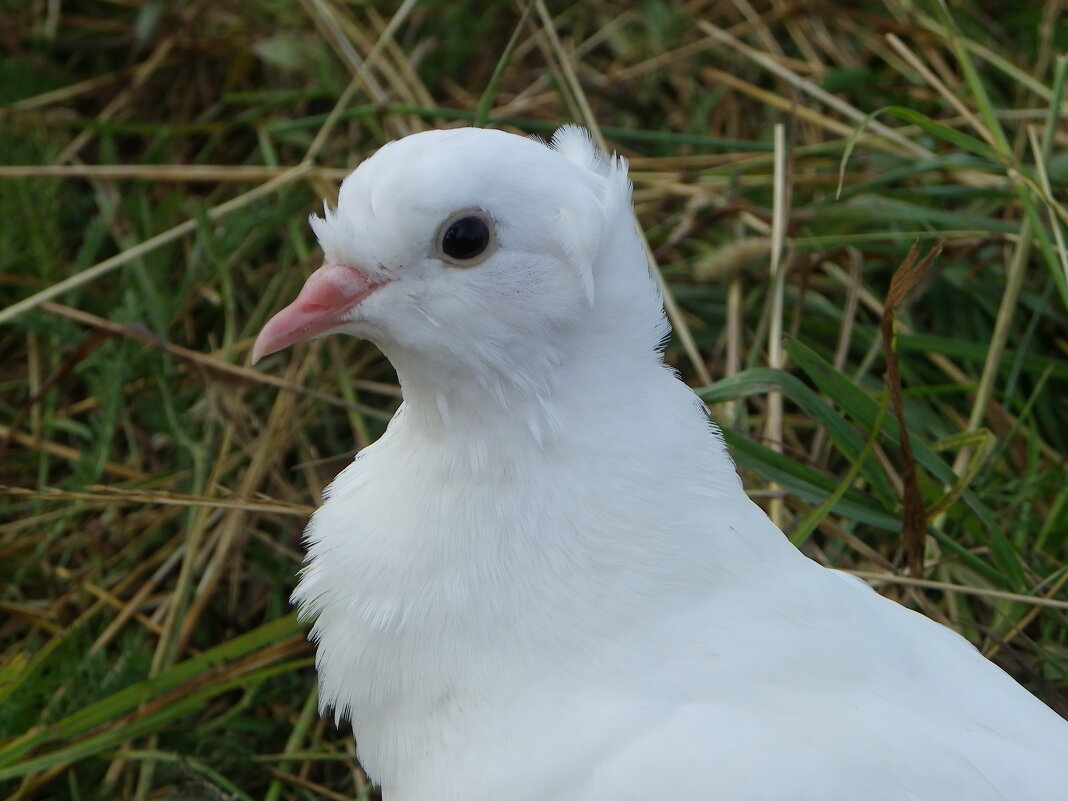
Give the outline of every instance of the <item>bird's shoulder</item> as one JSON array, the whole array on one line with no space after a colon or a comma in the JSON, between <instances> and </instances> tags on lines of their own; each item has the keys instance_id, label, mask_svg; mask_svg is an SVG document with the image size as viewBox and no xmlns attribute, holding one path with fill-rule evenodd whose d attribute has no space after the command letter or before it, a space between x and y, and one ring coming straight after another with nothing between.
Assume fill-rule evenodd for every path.
<instances>
[{"instance_id":1,"label":"bird's shoulder","mask_svg":"<svg viewBox=\"0 0 1068 801\"><path fill-rule=\"evenodd\" d=\"M690 631L691 650L663 657L650 673L650 686L662 688L660 705L634 706L635 719L613 730L621 733L591 768L575 798L630 798L636 787L647 795L676 798L787 799L811 798L924 799L935 801L1026 798L1047 801L1063 800L1068 782L1068 725L955 632L880 596L859 581L813 565L791 577L771 575L763 600L748 592L749 606L736 608L733 623L711 609L700 609L677 626ZM672 687L684 688L685 693L672 695Z\"/></svg>"}]
</instances>

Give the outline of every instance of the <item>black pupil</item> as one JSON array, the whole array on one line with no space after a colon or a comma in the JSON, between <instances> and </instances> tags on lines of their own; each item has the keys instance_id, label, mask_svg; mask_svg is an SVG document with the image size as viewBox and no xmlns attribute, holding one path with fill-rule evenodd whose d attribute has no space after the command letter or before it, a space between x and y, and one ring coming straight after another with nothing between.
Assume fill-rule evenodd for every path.
<instances>
[{"instance_id":1,"label":"black pupil","mask_svg":"<svg viewBox=\"0 0 1068 801\"><path fill-rule=\"evenodd\" d=\"M460 219L451 224L444 234L442 245L443 252L452 258L460 260L466 260L471 259L481 254L489 244L490 234L485 221L477 216L468 216Z\"/></svg>"}]
</instances>

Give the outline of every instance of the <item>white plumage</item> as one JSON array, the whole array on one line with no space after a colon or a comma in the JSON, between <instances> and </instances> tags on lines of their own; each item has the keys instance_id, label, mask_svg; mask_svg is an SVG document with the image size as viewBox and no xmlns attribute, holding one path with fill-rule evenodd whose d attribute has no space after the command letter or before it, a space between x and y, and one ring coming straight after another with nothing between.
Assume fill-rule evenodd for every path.
<instances>
[{"instance_id":1,"label":"white plumage","mask_svg":"<svg viewBox=\"0 0 1068 801\"><path fill-rule=\"evenodd\" d=\"M322 702L353 721L360 759L388 801L697 801L1068 800L1068 725L957 634L878 595L862 582L819 566L800 554L745 494L720 436L696 397L661 360L660 345L668 327L633 224L624 162L600 155L580 128L563 128L550 145L497 131L468 129L420 133L385 146L344 181L337 209L311 221L327 258L294 303L270 321L257 340L257 356L330 331L375 341L397 368L405 400L385 434L337 477L307 529L308 560L293 598L314 625Z\"/></svg>"}]
</instances>

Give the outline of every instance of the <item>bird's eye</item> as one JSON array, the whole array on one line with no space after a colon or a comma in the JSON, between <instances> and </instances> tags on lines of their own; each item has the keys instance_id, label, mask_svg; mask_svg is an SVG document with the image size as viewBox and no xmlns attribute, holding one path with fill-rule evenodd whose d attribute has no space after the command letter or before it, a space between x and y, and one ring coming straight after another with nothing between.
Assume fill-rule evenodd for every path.
<instances>
[{"instance_id":1,"label":"bird's eye","mask_svg":"<svg viewBox=\"0 0 1068 801\"><path fill-rule=\"evenodd\" d=\"M443 225L440 232L439 247L445 259L459 266L471 266L480 262L489 254L494 243L494 238L491 220L483 212L475 210L462 212L452 216Z\"/></svg>"},{"instance_id":2,"label":"bird's eye","mask_svg":"<svg viewBox=\"0 0 1068 801\"><path fill-rule=\"evenodd\" d=\"M484 220L475 216L465 216L451 224L444 233L442 241L442 249L445 254L457 260L469 260L483 253L488 245L490 237L488 226Z\"/></svg>"}]
</instances>

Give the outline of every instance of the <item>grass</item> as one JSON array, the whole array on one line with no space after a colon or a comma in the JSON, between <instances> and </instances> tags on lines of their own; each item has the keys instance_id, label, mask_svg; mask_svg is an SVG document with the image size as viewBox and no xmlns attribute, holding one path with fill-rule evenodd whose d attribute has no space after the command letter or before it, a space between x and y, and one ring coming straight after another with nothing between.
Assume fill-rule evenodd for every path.
<instances>
[{"instance_id":1,"label":"grass","mask_svg":"<svg viewBox=\"0 0 1068 801\"><path fill-rule=\"evenodd\" d=\"M292 798L373 798L346 731L317 716L311 651L286 602L301 556L300 531L323 488L355 451L380 435L399 397L390 365L367 343L330 339L247 366L257 329L295 291L319 258L305 219L359 160L388 140L422 128L475 122L543 135L573 119L631 160L637 212L664 280L675 331L667 356L715 410L751 492L813 559L868 577L880 591L954 627L1060 712L1068 715L1068 258L1064 199L1068 177L1064 3L887 2L787 4L775 1L493 4L476 16L446 1L357 4L328 0L169 4L153 0L0 3L0 293L0 610L0 799ZM940 253L908 293L887 304L891 279L915 244Z\"/></svg>"}]
</instances>

